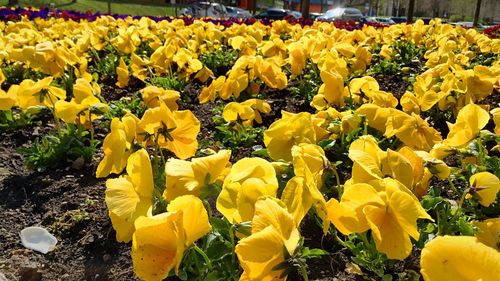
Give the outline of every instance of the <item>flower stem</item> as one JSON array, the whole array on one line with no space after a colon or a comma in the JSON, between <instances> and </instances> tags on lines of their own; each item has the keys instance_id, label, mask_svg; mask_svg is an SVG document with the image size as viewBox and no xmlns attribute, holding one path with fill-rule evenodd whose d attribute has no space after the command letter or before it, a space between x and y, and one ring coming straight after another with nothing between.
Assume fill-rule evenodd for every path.
<instances>
[{"instance_id":1,"label":"flower stem","mask_svg":"<svg viewBox=\"0 0 500 281\"><path fill-rule=\"evenodd\" d=\"M212 265L210 260L204 251L195 244L193 244L193 247L196 252L202 256L205 261L206 265L210 271L212 269Z\"/></svg>"},{"instance_id":2,"label":"flower stem","mask_svg":"<svg viewBox=\"0 0 500 281\"><path fill-rule=\"evenodd\" d=\"M232 224L229 230L230 241L231 243L232 248L231 259L231 264L235 264L235 238L234 236L235 228L234 224Z\"/></svg>"},{"instance_id":3,"label":"flower stem","mask_svg":"<svg viewBox=\"0 0 500 281\"><path fill-rule=\"evenodd\" d=\"M307 272L305 265L301 264L299 267L299 269L301 273L302 277L304 281L308 281L308 277Z\"/></svg>"}]
</instances>

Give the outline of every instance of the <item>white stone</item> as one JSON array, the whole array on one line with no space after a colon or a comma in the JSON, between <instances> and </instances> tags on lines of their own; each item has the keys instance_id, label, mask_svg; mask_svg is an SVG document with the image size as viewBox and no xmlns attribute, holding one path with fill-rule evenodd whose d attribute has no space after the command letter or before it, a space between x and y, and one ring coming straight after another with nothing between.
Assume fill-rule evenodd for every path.
<instances>
[{"instance_id":1,"label":"white stone","mask_svg":"<svg viewBox=\"0 0 500 281\"><path fill-rule=\"evenodd\" d=\"M50 251L54 250L57 243L57 239L44 228L40 227L28 227L21 230L20 235L21 241L24 247L40 252L44 254L48 253Z\"/></svg>"}]
</instances>

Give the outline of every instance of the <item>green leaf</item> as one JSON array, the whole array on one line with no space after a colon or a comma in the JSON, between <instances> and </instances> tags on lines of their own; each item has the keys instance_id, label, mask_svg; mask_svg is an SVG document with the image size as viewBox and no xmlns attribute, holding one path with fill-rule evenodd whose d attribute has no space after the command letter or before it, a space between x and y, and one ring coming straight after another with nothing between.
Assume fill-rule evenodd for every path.
<instances>
[{"instance_id":1,"label":"green leaf","mask_svg":"<svg viewBox=\"0 0 500 281\"><path fill-rule=\"evenodd\" d=\"M269 155L267 149L266 149L262 148L264 149L259 149L252 152L253 157L254 156L265 157L269 157Z\"/></svg>"},{"instance_id":2,"label":"green leaf","mask_svg":"<svg viewBox=\"0 0 500 281\"><path fill-rule=\"evenodd\" d=\"M437 197L427 196L429 195L422 197L421 203L422 207L427 211L434 209L442 202L445 200L441 197Z\"/></svg>"},{"instance_id":3,"label":"green leaf","mask_svg":"<svg viewBox=\"0 0 500 281\"><path fill-rule=\"evenodd\" d=\"M323 140L318 143L319 146L323 148L325 151L330 149L333 148L336 142L336 140L332 139L326 139L328 140Z\"/></svg>"},{"instance_id":4,"label":"green leaf","mask_svg":"<svg viewBox=\"0 0 500 281\"><path fill-rule=\"evenodd\" d=\"M326 255L329 255L329 252L325 251L321 249L309 249L308 247L304 247L300 255L301 257L306 259L319 258Z\"/></svg>"}]
</instances>

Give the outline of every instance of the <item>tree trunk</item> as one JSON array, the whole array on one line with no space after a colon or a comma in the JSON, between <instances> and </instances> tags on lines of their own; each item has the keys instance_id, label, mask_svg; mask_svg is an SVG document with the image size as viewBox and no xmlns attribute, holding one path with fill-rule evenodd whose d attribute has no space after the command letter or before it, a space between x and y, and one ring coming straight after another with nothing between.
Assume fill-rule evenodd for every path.
<instances>
[{"instance_id":1,"label":"tree trunk","mask_svg":"<svg viewBox=\"0 0 500 281\"><path fill-rule=\"evenodd\" d=\"M10 6L17 6L19 3L19 1L17 0L9 0L7 5Z\"/></svg>"},{"instance_id":2,"label":"tree trunk","mask_svg":"<svg viewBox=\"0 0 500 281\"><path fill-rule=\"evenodd\" d=\"M310 0L302 0L301 5L301 10L302 16L304 19L308 19L309 17L309 12Z\"/></svg>"},{"instance_id":3,"label":"tree trunk","mask_svg":"<svg viewBox=\"0 0 500 281\"><path fill-rule=\"evenodd\" d=\"M107 3L108 14L111 14L111 0L108 0Z\"/></svg>"},{"instance_id":4,"label":"tree trunk","mask_svg":"<svg viewBox=\"0 0 500 281\"><path fill-rule=\"evenodd\" d=\"M407 19L407 23L411 23L413 22L413 18L414 8L415 0L409 0L408 10Z\"/></svg>"},{"instance_id":5,"label":"tree trunk","mask_svg":"<svg viewBox=\"0 0 500 281\"><path fill-rule=\"evenodd\" d=\"M476 5L476 7L474 17L473 26L476 27L477 27L479 19L480 14L481 0L477 0Z\"/></svg>"}]
</instances>

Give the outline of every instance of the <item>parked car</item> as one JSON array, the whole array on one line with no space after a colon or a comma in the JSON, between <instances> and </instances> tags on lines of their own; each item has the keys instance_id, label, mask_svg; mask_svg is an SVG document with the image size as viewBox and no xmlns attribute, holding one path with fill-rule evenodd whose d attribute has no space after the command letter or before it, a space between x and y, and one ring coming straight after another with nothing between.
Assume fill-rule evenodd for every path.
<instances>
[{"instance_id":1,"label":"parked car","mask_svg":"<svg viewBox=\"0 0 500 281\"><path fill-rule=\"evenodd\" d=\"M228 17L228 13L225 6L221 4L217 3L202 2L198 2L180 10L180 15L184 16L203 17L223 18Z\"/></svg>"},{"instance_id":2,"label":"parked car","mask_svg":"<svg viewBox=\"0 0 500 281\"><path fill-rule=\"evenodd\" d=\"M372 22L379 23L387 25L395 24L395 23L391 18L379 17L370 17L366 19L368 22Z\"/></svg>"},{"instance_id":3,"label":"parked car","mask_svg":"<svg viewBox=\"0 0 500 281\"><path fill-rule=\"evenodd\" d=\"M331 21L336 20L361 20L363 17L363 15L359 9L353 8L333 8L335 9L328 10L324 15L317 18L319 20Z\"/></svg>"},{"instance_id":4,"label":"parked car","mask_svg":"<svg viewBox=\"0 0 500 281\"><path fill-rule=\"evenodd\" d=\"M322 13L309 13L309 19L314 20L315 20L319 17L325 15Z\"/></svg>"},{"instance_id":5,"label":"parked car","mask_svg":"<svg viewBox=\"0 0 500 281\"><path fill-rule=\"evenodd\" d=\"M236 7L226 6L226 9L228 13L228 17L240 18L244 19L253 17L252 16L252 14L248 11L241 8Z\"/></svg>"},{"instance_id":6,"label":"parked car","mask_svg":"<svg viewBox=\"0 0 500 281\"><path fill-rule=\"evenodd\" d=\"M407 22L407 18L405 17L391 17L390 19L394 21L394 22L398 24L401 23L405 23Z\"/></svg>"},{"instance_id":7,"label":"parked car","mask_svg":"<svg viewBox=\"0 0 500 281\"><path fill-rule=\"evenodd\" d=\"M294 18L299 18L303 15L299 12L287 10L276 8L270 8L260 13L255 16L256 19L266 19L279 20L283 19L288 16L290 16Z\"/></svg>"}]
</instances>

